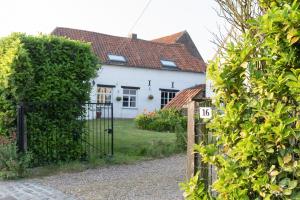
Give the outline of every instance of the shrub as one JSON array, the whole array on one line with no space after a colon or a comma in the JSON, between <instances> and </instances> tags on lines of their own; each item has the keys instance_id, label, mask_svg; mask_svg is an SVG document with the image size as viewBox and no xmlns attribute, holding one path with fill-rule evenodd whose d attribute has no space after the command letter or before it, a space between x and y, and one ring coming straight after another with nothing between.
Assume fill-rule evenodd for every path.
<instances>
[{"instance_id":1,"label":"shrub","mask_svg":"<svg viewBox=\"0 0 300 200\"><path fill-rule=\"evenodd\" d=\"M17 150L16 144L13 140L6 137L1 136L0 143L0 178L3 179L13 179L23 177L27 174L27 169L31 163L32 157L31 153L27 152L28 153L18 153Z\"/></svg>"},{"instance_id":2,"label":"shrub","mask_svg":"<svg viewBox=\"0 0 300 200\"><path fill-rule=\"evenodd\" d=\"M150 130L162 132L175 132L176 134L176 150L181 151L179 152L184 151L186 150L187 138L187 134L186 130L187 124L187 117L183 115L181 111L173 109L163 109L158 111L152 112L146 112L138 116L135 120L136 124L138 128L146 130Z\"/></svg>"},{"instance_id":3,"label":"shrub","mask_svg":"<svg viewBox=\"0 0 300 200\"><path fill-rule=\"evenodd\" d=\"M181 111L173 109L162 109L162 110L151 112L146 112L136 117L135 121L138 128L148 130L152 130L162 132L167 132L165 131L171 132L175 132L176 127L180 125L180 126L185 127L187 126L187 119L186 117L182 115Z\"/></svg>"},{"instance_id":4,"label":"shrub","mask_svg":"<svg viewBox=\"0 0 300 200\"><path fill-rule=\"evenodd\" d=\"M207 162L216 166L218 175L213 187L217 194L216 199L300 199L300 163L299 159L300 155L299 139L300 133L300 86L300 6L299 1L286 1L277 0L273 1L262 1L264 15L250 22L250 30L242 37L240 42L228 45L225 55L218 59L209 66L209 73L213 80L216 94L214 102L217 108L224 111L224 115L216 115L209 126L218 142L207 146L200 145L195 148L201 155L203 162ZM192 197L200 191L204 196L207 191L200 189L188 194ZM219 66L218 60L222 60L223 65Z\"/></svg>"},{"instance_id":5,"label":"shrub","mask_svg":"<svg viewBox=\"0 0 300 200\"><path fill-rule=\"evenodd\" d=\"M157 141L152 141L149 145L145 146L140 149L139 154L141 156L145 156L155 158L159 158L172 155L175 151L176 153L178 149L177 148L174 144L167 142L161 141L163 140L159 140Z\"/></svg>"},{"instance_id":6,"label":"shrub","mask_svg":"<svg viewBox=\"0 0 300 200\"><path fill-rule=\"evenodd\" d=\"M182 151L186 151L187 147L187 132L186 128L182 127L182 125L178 124L175 126L176 140L176 146L178 149L178 150Z\"/></svg>"},{"instance_id":7,"label":"shrub","mask_svg":"<svg viewBox=\"0 0 300 200\"><path fill-rule=\"evenodd\" d=\"M22 34L14 34L0 40L0 127L4 130L6 135L14 128L16 116L16 105L20 102L25 102L27 117L27 129L30 136L28 139L28 146L32 153L35 160L38 159L51 161L54 160L68 160L77 158L81 155L79 139L84 137L84 129L83 124L77 119L83 115L85 110L81 105L89 100L90 89L91 89L90 79L96 75L96 71L98 67L96 57L91 51L90 45L60 37L43 35L35 37ZM47 147L40 141L47 141ZM47 148L51 150L47 152Z\"/></svg>"}]
</instances>

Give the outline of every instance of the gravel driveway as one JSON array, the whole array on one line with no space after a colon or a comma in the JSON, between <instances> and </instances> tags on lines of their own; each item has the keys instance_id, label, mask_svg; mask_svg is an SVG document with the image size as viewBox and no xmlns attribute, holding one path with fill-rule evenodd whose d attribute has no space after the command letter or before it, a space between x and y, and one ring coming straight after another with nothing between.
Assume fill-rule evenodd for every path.
<instances>
[{"instance_id":1,"label":"gravel driveway","mask_svg":"<svg viewBox=\"0 0 300 200\"><path fill-rule=\"evenodd\" d=\"M32 184L47 188L50 188L58 192L62 192L66 194L68 198L93 200L94 199L117 200L182 200L182 191L179 190L178 183L184 181L186 161L184 155L177 155L167 158L142 162L132 165L123 165L106 167L106 168L93 169L78 173L74 173L51 176L38 179L34 179L23 181L14 182L17 183ZM12 184L13 182L7 182L7 184ZM65 197L61 199L67 199Z\"/></svg>"}]
</instances>

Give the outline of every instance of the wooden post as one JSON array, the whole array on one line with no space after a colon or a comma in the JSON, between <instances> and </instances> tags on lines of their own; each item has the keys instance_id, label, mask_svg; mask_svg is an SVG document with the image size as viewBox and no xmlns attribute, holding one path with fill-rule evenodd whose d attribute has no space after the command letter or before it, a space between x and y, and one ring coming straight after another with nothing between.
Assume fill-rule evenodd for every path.
<instances>
[{"instance_id":1,"label":"wooden post","mask_svg":"<svg viewBox=\"0 0 300 200\"><path fill-rule=\"evenodd\" d=\"M26 121L25 114L25 108L24 103L20 103L18 106L17 111L17 141L18 151L21 152L26 152L27 148L27 137L26 128L26 124L25 119Z\"/></svg>"},{"instance_id":2,"label":"wooden post","mask_svg":"<svg viewBox=\"0 0 300 200\"><path fill-rule=\"evenodd\" d=\"M194 153L195 135L195 121L194 114L195 116L196 102L194 101L192 101L188 103L188 117L187 136L187 172L186 176L188 180L189 179L194 176Z\"/></svg>"}]
</instances>

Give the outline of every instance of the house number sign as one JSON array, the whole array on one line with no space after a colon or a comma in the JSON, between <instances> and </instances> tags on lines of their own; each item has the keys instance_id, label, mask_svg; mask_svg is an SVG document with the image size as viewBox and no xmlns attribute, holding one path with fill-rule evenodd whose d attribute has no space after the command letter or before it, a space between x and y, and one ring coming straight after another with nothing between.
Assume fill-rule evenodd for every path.
<instances>
[{"instance_id":1,"label":"house number sign","mask_svg":"<svg viewBox=\"0 0 300 200\"><path fill-rule=\"evenodd\" d=\"M212 117L212 108L210 107L201 107L199 108L200 114L200 118L207 119L211 119Z\"/></svg>"}]
</instances>

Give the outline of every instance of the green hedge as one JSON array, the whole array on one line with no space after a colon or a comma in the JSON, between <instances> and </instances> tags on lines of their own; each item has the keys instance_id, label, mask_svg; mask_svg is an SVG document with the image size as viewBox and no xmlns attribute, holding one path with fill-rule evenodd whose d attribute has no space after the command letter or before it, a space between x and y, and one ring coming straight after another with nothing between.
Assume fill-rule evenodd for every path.
<instances>
[{"instance_id":1,"label":"green hedge","mask_svg":"<svg viewBox=\"0 0 300 200\"><path fill-rule=\"evenodd\" d=\"M178 110L174 109L162 109L162 110L151 112L144 113L136 117L135 121L138 128L146 130L152 130L162 132L175 132L178 125L182 127L186 127L187 125L187 117L182 115L182 112Z\"/></svg>"},{"instance_id":2,"label":"green hedge","mask_svg":"<svg viewBox=\"0 0 300 200\"><path fill-rule=\"evenodd\" d=\"M69 40L61 37L41 35L39 36L28 36L24 34L13 34L0 40L0 130L5 134L14 129L16 116L16 105L20 102L30 102L27 118L27 128L31 138L28 145L33 154L33 158L41 158L45 157L47 149L40 144L39 140L48 141L53 153L48 152L46 160L56 159L59 160L68 160L78 157L80 153L80 143L74 142L74 131L78 140L84 132L83 124L78 119L84 112L83 108L74 104L79 105L89 100L91 86L89 81L95 76L98 67L98 62L96 57L91 51L91 45L75 41ZM42 104L51 103L52 107L46 109Z\"/></svg>"},{"instance_id":3,"label":"green hedge","mask_svg":"<svg viewBox=\"0 0 300 200\"><path fill-rule=\"evenodd\" d=\"M287 200L300 198L300 99L300 1L291 1L276 0L272 1L260 1L265 14L249 22L250 29L241 37L239 42L227 45L225 54L211 63L208 70L215 87L215 98L213 102L218 109L224 111L224 115L216 115L209 126L218 143L207 145L197 145L196 149L201 155L202 161L216 166L218 176L211 189L216 192L215 198L207 196L207 188L194 177L189 184L184 185L186 199L218 199L223 200L240 199L247 200L262 199L267 200L274 199Z\"/></svg>"}]
</instances>

